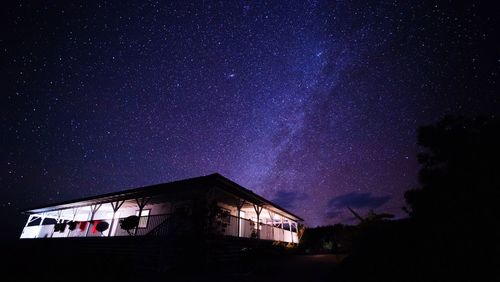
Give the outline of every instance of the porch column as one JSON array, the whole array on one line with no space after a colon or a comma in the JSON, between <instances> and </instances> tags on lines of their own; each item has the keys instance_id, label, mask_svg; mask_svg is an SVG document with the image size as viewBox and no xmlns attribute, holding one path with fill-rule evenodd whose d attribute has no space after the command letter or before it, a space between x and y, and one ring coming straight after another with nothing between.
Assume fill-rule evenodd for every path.
<instances>
[{"instance_id":1,"label":"porch column","mask_svg":"<svg viewBox=\"0 0 500 282\"><path fill-rule=\"evenodd\" d=\"M41 219L39 226L42 226L43 224L44 219L46 218L43 212L40 217Z\"/></svg>"},{"instance_id":2,"label":"porch column","mask_svg":"<svg viewBox=\"0 0 500 282\"><path fill-rule=\"evenodd\" d=\"M263 207L261 206L259 206L254 204L253 206L255 211L257 215L257 238L260 239L260 214L262 211Z\"/></svg>"},{"instance_id":3,"label":"porch column","mask_svg":"<svg viewBox=\"0 0 500 282\"><path fill-rule=\"evenodd\" d=\"M39 217L40 219L40 224L39 222L40 229L41 231L42 224L43 226L43 222L45 218L45 216L43 212ZM38 238L40 231L39 231L37 235L36 234L36 238Z\"/></svg>"},{"instance_id":4,"label":"porch column","mask_svg":"<svg viewBox=\"0 0 500 282\"><path fill-rule=\"evenodd\" d=\"M102 203L98 204L95 204L90 206L91 212L91 218L89 220L87 229L85 237L87 237L89 233L90 229L90 225L91 225L93 220L96 213L102 205Z\"/></svg>"},{"instance_id":5,"label":"porch column","mask_svg":"<svg viewBox=\"0 0 500 282\"><path fill-rule=\"evenodd\" d=\"M284 225L283 216L281 216L281 226L283 237L282 241L284 242L285 240L285 234Z\"/></svg>"},{"instance_id":6,"label":"porch column","mask_svg":"<svg viewBox=\"0 0 500 282\"><path fill-rule=\"evenodd\" d=\"M60 223L61 220L62 210L59 210L57 214L57 221L56 219L57 223Z\"/></svg>"},{"instance_id":7,"label":"porch column","mask_svg":"<svg viewBox=\"0 0 500 282\"><path fill-rule=\"evenodd\" d=\"M270 217L271 221L272 238L274 240L275 240L274 231L274 219L275 213L271 211L268 208L268 213Z\"/></svg>"},{"instance_id":8,"label":"porch column","mask_svg":"<svg viewBox=\"0 0 500 282\"><path fill-rule=\"evenodd\" d=\"M111 236L112 228L113 228L114 218L116 213L123 204L124 203L124 199L123 201L119 201L113 202L110 203L112 207L113 211L113 213L109 229L108 236L109 237Z\"/></svg>"},{"instance_id":9,"label":"porch column","mask_svg":"<svg viewBox=\"0 0 500 282\"><path fill-rule=\"evenodd\" d=\"M139 221L138 225L139 225L142 213L142 212L144 208L147 204L151 198L152 197L144 197L136 199L136 202L139 208L139 213L138 218L139 216ZM137 225L134 232L134 236L136 236L138 231L138 227Z\"/></svg>"},{"instance_id":10,"label":"porch column","mask_svg":"<svg viewBox=\"0 0 500 282\"><path fill-rule=\"evenodd\" d=\"M238 229L237 227L238 232L237 235L238 237L242 237L241 230L241 217L240 215L241 209L243 206L245 202L245 200L239 199L236 200L237 214L237 221Z\"/></svg>"},{"instance_id":11,"label":"porch column","mask_svg":"<svg viewBox=\"0 0 500 282\"><path fill-rule=\"evenodd\" d=\"M29 215L29 217L25 225L25 227L29 227L27 226L32 222L33 216L34 215Z\"/></svg>"},{"instance_id":12,"label":"porch column","mask_svg":"<svg viewBox=\"0 0 500 282\"><path fill-rule=\"evenodd\" d=\"M43 222L45 218L45 216L43 212L39 217L40 219L40 224L39 222L40 229L41 230L43 223ZM36 238L38 238L40 231L39 231L37 235L36 234Z\"/></svg>"},{"instance_id":13,"label":"porch column","mask_svg":"<svg viewBox=\"0 0 500 282\"><path fill-rule=\"evenodd\" d=\"M58 210L57 213L57 217L55 218L56 220L56 224L59 224L61 220L61 216L62 210ZM54 232L54 231L53 231L50 236L52 239Z\"/></svg>"},{"instance_id":14,"label":"porch column","mask_svg":"<svg viewBox=\"0 0 500 282\"><path fill-rule=\"evenodd\" d=\"M72 221L74 221L78 212L79 208L74 208L72 209L73 213Z\"/></svg>"},{"instance_id":15,"label":"porch column","mask_svg":"<svg viewBox=\"0 0 500 282\"><path fill-rule=\"evenodd\" d=\"M294 243L293 240L292 224L292 221L291 220L287 220L289 221L289 227L291 239L291 242Z\"/></svg>"},{"instance_id":16,"label":"porch column","mask_svg":"<svg viewBox=\"0 0 500 282\"><path fill-rule=\"evenodd\" d=\"M74 222L79 209L80 208L72 208L73 215L72 218L72 220L70 221ZM68 237L70 237L70 235L72 231L70 230L69 229L67 236Z\"/></svg>"}]
</instances>

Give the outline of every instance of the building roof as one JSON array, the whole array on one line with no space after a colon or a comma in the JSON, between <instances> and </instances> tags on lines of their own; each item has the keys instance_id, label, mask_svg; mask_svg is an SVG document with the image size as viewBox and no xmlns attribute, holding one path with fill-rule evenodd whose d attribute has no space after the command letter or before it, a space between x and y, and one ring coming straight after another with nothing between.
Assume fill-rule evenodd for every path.
<instances>
[{"instance_id":1,"label":"building roof","mask_svg":"<svg viewBox=\"0 0 500 282\"><path fill-rule=\"evenodd\" d=\"M169 189L198 186L205 184L215 184L220 188L245 199L250 198L258 204L272 206L296 220L303 221L303 219L289 211L234 182L218 173L166 183L148 186L121 191L67 201L57 203L23 210L20 212L27 214L32 214L79 207L86 206L93 204L125 200L147 196L164 194L165 192L169 192Z\"/></svg>"}]
</instances>

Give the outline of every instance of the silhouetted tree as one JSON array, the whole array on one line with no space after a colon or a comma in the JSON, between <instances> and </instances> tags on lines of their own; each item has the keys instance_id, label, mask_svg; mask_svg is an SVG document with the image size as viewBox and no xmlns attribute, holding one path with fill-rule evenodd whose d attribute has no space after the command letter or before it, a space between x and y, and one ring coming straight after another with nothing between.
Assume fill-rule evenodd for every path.
<instances>
[{"instance_id":1,"label":"silhouetted tree","mask_svg":"<svg viewBox=\"0 0 500 282\"><path fill-rule=\"evenodd\" d=\"M418 143L424 150L417 156L422 168L419 173L420 188L406 192L405 197L409 207L410 218L392 221L377 221L373 224L361 226L358 235L354 238L352 252L342 263L337 274L339 281L498 281L498 274L495 270L498 260L498 226L500 179L500 121L493 117L485 117L469 119L461 117L447 117L435 124L418 128Z\"/></svg>"},{"instance_id":2,"label":"silhouetted tree","mask_svg":"<svg viewBox=\"0 0 500 282\"><path fill-rule=\"evenodd\" d=\"M334 224L336 225L323 226L312 228L305 228L303 236L301 236L299 247L299 251L306 253L331 253L344 254L350 252L350 250L353 238L358 228L355 226L340 224Z\"/></svg>"},{"instance_id":3,"label":"silhouetted tree","mask_svg":"<svg viewBox=\"0 0 500 282\"><path fill-rule=\"evenodd\" d=\"M405 195L406 200L410 207L410 216L414 219L422 249L426 250L433 265L432 273L440 273L443 277L450 275L459 279L478 279L483 275L490 274L493 266L498 248L497 238L499 237L498 226L500 179L500 121L493 117L481 117L469 119L461 117L446 117L434 125L421 127L418 132L418 143L425 150L417 156L422 167L419 173L420 188L408 191Z\"/></svg>"},{"instance_id":4,"label":"silhouetted tree","mask_svg":"<svg viewBox=\"0 0 500 282\"><path fill-rule=\"evenodd\" d=\"M410 215L418 219L440 223L444 221L459 224L468 224L485 220L493 225L499 206L495 200L499 199L500 183L500 123L498 119L481 117L472 119L466 119L462 117L447 117L434 125L420 127L418 134L418 142L425 150L418 155L418 159L422 167L419 174L421 188L408 191L405 195L406 200L411 208Z\"/></svg>"}]
</instances>

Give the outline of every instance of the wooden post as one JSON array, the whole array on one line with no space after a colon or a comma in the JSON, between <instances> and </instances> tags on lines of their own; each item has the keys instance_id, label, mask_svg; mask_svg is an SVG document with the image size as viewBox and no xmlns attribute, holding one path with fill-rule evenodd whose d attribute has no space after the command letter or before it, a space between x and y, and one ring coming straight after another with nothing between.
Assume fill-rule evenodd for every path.
<instances>
[{"instance_id":1,"label":"wooden post","mask_svg":"<svg viewBox=\"0 0 500 282\"><path fill-rule=\"evenodd\" d=\"M78 211L79 208L74 208L72 209L73 213L72 221L74 222L76 217L76 215ZM68 237L69 237L72 231L70 230L68 230L67 238Z\"/></svg>"},{"instance_id":2,"label":"wooden post","mask_svg":"<svg viewBox=\"0 0 500 282\"><path fill-rule=\"evenodd\" d=\"M43 220L44 222L45 216L43 212L40 217L41 219L39 226L42 226L43 224Z\"/></svg>"},{"instance_id":3,"label":"wooden post","mask_svg":"<svg viewBox=\"0 0 500 282\"><path fill-rule=\"evenodd\" d=\"M289 225L290 234L291 238L291 242L293 243L293 238L292 225L292 221L288 219Z\"/></svg>"},{"instance_id":4,"label":"wooden post","mask_svg":"<svg viewBox=\"0 0 500 282\"><path fill-rule=\"evenodd\" d=\"M59 210L57 214L57 223L60 223L61 218L62 210Z\"/></svg>"},{"instance_id":5,"label":"wooden post","mask_svg":"<svg viewBox=\"0 0 500 282\"><path fill-rule=\"evenodd\" d=\"M126 201L122 200L124 201L119 202L121 201L112 202L110 203L112 207L113 211L113 213L109 229L108 236L109 237L111 236L112 228L113 228L114 218L116 213L123 204Z\"/></svg>"},{"instance_id":6,"label":"wooden post","mask_svg":"<svg viewBox=\"0 0 500 282\"><path fill-rule=\"evenodd\" d=\"M28 226L32 221L33 215L29 215L28 221L26 222L25 227L29 227Z\"/></svg>"},{"instance_id":7,"label":"wooden post","mask_svg":"<svg viewBox=\"0 0 500 282\"><path fill-rule=\"evenodd\" d=\"M59 224L60 223L60 219L62 211L63 210L59 210L57 211L56 224ZM53 231L50 236L52 238L54 233Z\"/></svg>"},{"instance_id":8,"label":"wooden post","mask_svg":"<svg viewBox=\"0 0 500 282\"><path fill-rule=\"evenodd\" d=\"M284 243L285 239L284 237L285 233L284 226L283 216L281 216L281 227L283 236L282 240Z\"/></svg>"},{"instance_id":9,"label":"wooden post","mask_svg":"<svg viewBox=\"0 0 500 282\"><path fill-rule=\"evenodd\" d=\"M261 206L259 206L254 204L253 206L255 211L257 215L257 238L260 239L260 214L262 211L263 207Z\"/></svg>"},{"instance_id":10,"label":"wooden post","mask_svg":"<svg viewBox=\"0 0 500 282\"><path fill-rule=\"evenodd\" d=\"M90 226L93 220L96 213L102 205L102 202L101 204L97 204L93 205L90 206L91 212L91 217L89 221L88 222L88 226L86 232L86 238L88 235L90 230Z\"/></svg>"},{"instance_id":11,"label":"wooden post","mask_svg":"<svg viewBox=\"0 0 500 282\"><path fill-rule=\"evenodd\" d=\"M139 223L140 223L141 215L144 208L147 204L151 198L152 197L143 197L135 200L139 208L139 213L138 218L139 216L139 222L136 228L135 227L134 236L136 236L137 235Z\"/></svg>"},{"instance_id":12,"label":"wooden post","mask_svg":"<svg viewBox=\"0 0 500 282\"><path fill-rule=\"evenodd\" d=\"M74 221L78 212L79 208L74 208L72 209L73 213L72 221Z\"/></svg>"},{"instance_id":13,"label":"wooden post","mask_svg":"<svg viewBox=\"0 0 500 282\"><path fill-rule=\"evenodd\" d=\"M242 199L238 199L236 200L237 214L237 221L238 229L237 227L238 232L237 236L239 237L243 237L241 235L241 217L240 215L241 209L243 206L245 202L246 201Z\"/></svg>"},{"instance_id":14,"label":"wooden post","mask_svg":"<svg viewBox=\"0 0 500 282\"><path fill-rule=\"evenodd\" d=\"M268 213L270 217L271 221L272 238L273 240L275 239L274 232L274 219L275 213L269 210L268 209Z\"/></svg>"},{"instance_id":15,"label":"wooden post","mask_svg":"<svg viewBox=\"0 0 500 282\"><path fill-rule=\"evenodd\" d=\"M43 212L40 216L40 220L41 218L39 225L41 230L42 227L41 227L43 224L43 220L44 222L45 216ZM38 235L39 235L38 233L37 237L38 239Z\"/></svg>"}]
</instances>

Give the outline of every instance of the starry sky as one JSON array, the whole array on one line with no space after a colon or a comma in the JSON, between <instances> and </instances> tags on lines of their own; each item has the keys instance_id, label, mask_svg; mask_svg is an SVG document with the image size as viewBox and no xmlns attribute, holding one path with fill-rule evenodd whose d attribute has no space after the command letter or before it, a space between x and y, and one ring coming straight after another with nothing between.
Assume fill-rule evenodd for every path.
<instances>
[{"instance_id":1,"label":"starry sky","mask_svg":"<svg viewBox=\"0 0 500 282\"><path fill-rule=\"evenodd\" d=\"M438 3L419 1L194 1L14 1L2 7L0 50L1 71L0 204L2 221L14 226L13 235L20 234L18 209L217 172L303 216L308 226L355 222L347 206L365 215L370 209L403 217L404 191L416 187L418 170L416 136L418 126L435 122L446 114L479 115L498 115L498 78L500 62L497 39L498 9L472 2L443 1Z\"/></svg>"}]
</instances>

